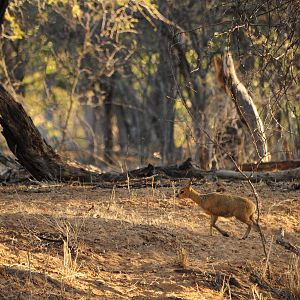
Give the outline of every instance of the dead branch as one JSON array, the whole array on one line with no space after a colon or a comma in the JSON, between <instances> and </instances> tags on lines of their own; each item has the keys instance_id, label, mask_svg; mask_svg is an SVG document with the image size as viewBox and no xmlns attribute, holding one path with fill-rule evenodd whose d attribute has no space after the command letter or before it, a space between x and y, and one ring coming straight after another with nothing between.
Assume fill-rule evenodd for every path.
<instances>
[{"instance_id":1,"label":"dead branch","mask_svg":"<svg viewBox=\"0 0 300 300\"><path fill-rule=\"evenodd\" d=\"M280 227L279 232L276 238L276 242L277 244L282 246L286 249L292 252L298 256L300 256L300 248L292 244L292 243L285 239L284 234L284 229Z\"/></svg>"},{"instance_id":2,"label":"dead branch","mask_svg":"<svg viewBox=\"0 0 300 300\"><path fill-rule=\"evenodd\" d=\"M227 48L224 52L223 63L221 59L216 58L214 61L215 68L217 75L218 81L220 82L221 86L225 92L231 96L241 120L253 138L253 142L256 148L259 160L268 161L270 157L268 150L264 128L262 121L258 113L257 109L253 100L243 83L239 79L236 72L231 52Z\"/></svg>"},{"instance_id":3,"label":"dead branch","mask_svg":"<svg viewBox=\"0 0 300 300\"><path fill-rule=\"evenodd\" d=\"M290 169L299 168L300 166L300 160L289 160L285 161L276 161L262 162L258 164L256 163L252 163L244 164L241 166L241 170L244 171L269 171L286 170Z\"/></svg>"},{"instance_id":4,"label":"dead branch","mask_svg":"<svg viewBox=\"0 0 300 300\"><path fill-rule=\"evenodd\" d=\"M284 170L286 171L270 172L242 172L252 181L289 181L297 179L298 181L300 178L300 168L294 168L296 169ZM219 170L215 172L215 173L218 178L225 179L241 180L245 180L244 176L238 172L229 170Z\"/></svg>"}]
</instances>

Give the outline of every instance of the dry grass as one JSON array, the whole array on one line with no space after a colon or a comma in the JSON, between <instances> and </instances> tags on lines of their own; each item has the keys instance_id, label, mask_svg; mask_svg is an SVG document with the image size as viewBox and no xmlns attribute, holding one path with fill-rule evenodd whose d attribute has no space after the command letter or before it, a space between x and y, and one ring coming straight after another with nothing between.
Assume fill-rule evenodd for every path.
<instances>
[{"instance_id":1,"label":"dry grass","mask_svg":"<svg viewBox=\"0 0 300 300\"><path fill-rule=\"evenodd\" d=\"M262 294L262 293L259 292L259 287L258 289L257 285L253 285L251 288L252 295L252 299L255 300L263 300L265 299Z\"/></svg>"},{"instance_id":2,"label":"dry grass","mask_svg":"<svg viewBox=\"0 0 300 300\"><path fill-rule=\"evenodd\" d=\"M176 186L171 182L169 188L156 188L154 184L149 188L138 190L128 188L122 189L104 189L80 186L43 186L43 192L38 191L36 187L20 186L0 187L0 299L173 299L280 299L269 289L273 286L264 287L250 280L250 273L254 270L264 275L266 263L257 232L251 232L248 240L242 242L237 236L241 225L235 220L220 219L220 225L230 231L232 237L226 238L220 235L208 236L209 218L191 201L174 199ZM270 245L272 236L279 225L285 228L287 240L299 245L300 237L298 194L294 191L284 190L272 190L264 184L258 184L257 189L260 194L264 195L262 211L262 226L268 241L268 259L271 266L271 275L275 278L283 278L296 297L299 290L299 260L288 267L292 256L282 248L274 243ZM252 195L246 184L224 182L226 191L248 197ZM214 182L196 188L204 192L213 191L217 188ZM216 284L215 274L225 274ZM277 283L276 289L285 290L286 286ZM282 274L289 274L288 279L284 278ZM182 272L177 272L180 265Z\"/></svg>"},{"instance_id":3,"label":"dry grass","mask_svg":"<svg viewBox=\"0 0 300 300\"><path fill-rule=\"evenodd\" d=\"M65 226L65 233L63 232L64 237L63 242L63 253L64 269L63 274L64 272L65 277L69 277L73 276L79 271L79 267L77 263L79 253L78 236L78 232L77 228L74 229L70 223L66 223Z\"/></svg>"}]
</instances>

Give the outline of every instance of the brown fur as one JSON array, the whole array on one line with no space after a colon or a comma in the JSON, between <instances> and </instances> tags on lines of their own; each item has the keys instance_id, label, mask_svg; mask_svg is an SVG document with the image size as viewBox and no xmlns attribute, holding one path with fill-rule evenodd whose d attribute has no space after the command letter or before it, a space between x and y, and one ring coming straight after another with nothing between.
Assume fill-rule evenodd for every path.
<instances>
[{"instance_id":1,"label":"brown fur","mask_svg":"<svg viewBox=\"0 0 300 300\"><path fill-rule=\"evenodd\" d=\"M225 236L229 236L229 234L221 229L215 224L219 216L227 218L234 217L240 221L248 225L247 229L243 237L243 239L247 238L250 232L253 225L257 228L257 225L255 219L256 205L249 199L233 195L217 193L201 194L194 190L189 184L188 186L183 188L178 192L177 197L182 198L189 198L198 204L202 208L204 212L211 216L210 234L212 235L212 227L216 228L221 234Z\"/></svg>"}]
</instances>

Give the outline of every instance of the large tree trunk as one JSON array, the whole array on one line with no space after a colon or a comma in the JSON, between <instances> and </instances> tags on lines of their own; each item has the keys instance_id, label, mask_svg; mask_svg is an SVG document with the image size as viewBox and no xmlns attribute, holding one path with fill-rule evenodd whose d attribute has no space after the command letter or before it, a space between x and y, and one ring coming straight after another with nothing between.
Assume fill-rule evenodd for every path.
<instances>
[{"instance_id":1,"label":"large tree trunk","mask_svg":"<svg viewBox=\"0 0 300 300\"><path fill-rule=\"evenodd\" d=\"M4 88L0 83L0 123L3 129L2 133L6 140L9 148L17 158L20 164L26 168L37 180L71 180L90 181L98 179L99 175L71 165L64 161L42 137L30 118L26 113L21 104L17 103L9 93Z\"/></svg>"},{"instance_id":2,"label":"large tree trunk","mask_svg":"<svg viewBox=\"0 0 300 300\"><path fill-rule=\"evenodd\" d=\"M268 151L267 142L263 123L259 115L256 107L254 103L252 98L243 84L238 78L235 69L234 64L230 50L225 50L224 52L223 65L220 60L215 60L218 73L218 77L227 93L231 96L236 106L238 112L243 124L245 124L253 139L254 144L256 148L257 152L258 159L264 161L269 161L271 157Z\"/></svg>"},{"instance_id":3,"label":"large tree trunk","mask_svg":"<svg viewBox=\"0 0 300 300\"><path fill-rule=\"evenodd\" d=\"M174 80L170 74L172 73L170 64L168 62L173 61L173 68L174 76L177 76L178 70L178 62L173 50L170 47L168 38L162 34L164 24L160 24L159 31L160 35L159 54L159 62L157 72L155 76L154 85L155 87L151 97L155 103L152 110L155 112L155 116L153 124L160 143L160 152L163 164L172 162L175 150L173 131L174 133L174 117L175 119L174 100L176 97L176 89Z\"/></svg>"}]
</instances>

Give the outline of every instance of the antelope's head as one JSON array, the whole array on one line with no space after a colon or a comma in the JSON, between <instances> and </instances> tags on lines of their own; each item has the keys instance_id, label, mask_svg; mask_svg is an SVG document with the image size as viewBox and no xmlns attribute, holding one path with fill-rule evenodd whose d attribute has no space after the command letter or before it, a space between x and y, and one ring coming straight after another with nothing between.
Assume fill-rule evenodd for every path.
<instances>
[{"instance_id":1,"label":"antelope's head","mask_svg":"<svg viewBox=\"0 0 300 300\"><path fill-rule=\"evenodd\" d=\"M181 199L185 198L189 198L189 197L192 187L191 188L192 180L190 180L187 185L187 186L184 187L180 189L179 190L176 196L176 197Z\"/></svg>"}]
</instances>

